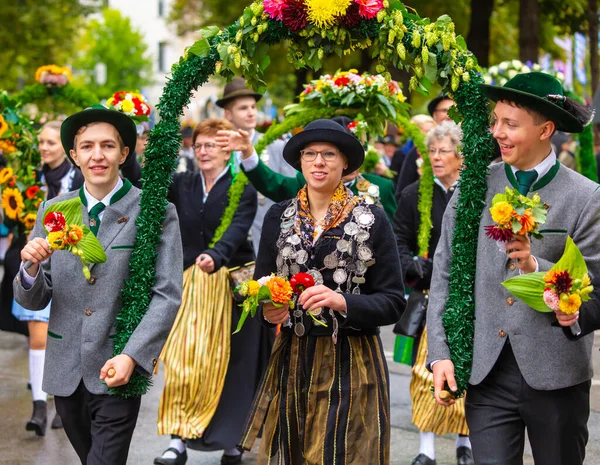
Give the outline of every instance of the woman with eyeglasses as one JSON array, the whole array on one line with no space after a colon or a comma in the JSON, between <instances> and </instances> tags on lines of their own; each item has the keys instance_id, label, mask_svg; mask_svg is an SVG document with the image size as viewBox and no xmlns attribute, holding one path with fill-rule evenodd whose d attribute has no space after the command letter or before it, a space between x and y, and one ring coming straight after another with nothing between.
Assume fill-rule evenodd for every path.
<instances>
[{"instance_id":1,"label":"woman with eyeglasses","mask_svg":"<svg viewBox=\"0 0 600 465\"><path fill-rule=\"evenodd\" d=\"M388 372L378 327L394 323L404 308L404 300L399 259L390 223L384 211L352 193L342 182L342 177L360 167L364 159L364 148L346 128L331 120L315 120L287 142L284 151L284 160L303 174L306 184L295 197L272 206L265 216L254 278L273 275L289 278L301 271L310 275L315 284L297 295L294 309L264 304L258 316L268 328L280 324L281 328L240 444L241 449L250 450L262 428L258 464L311 465L341 463L348 465L389 465L390 427L390 410Z\"/></svg>"},{"instance_id":2,"label":"woman with eyeglasses","mask_svg":"<svg viewBox=\"0 0 600 465\"><path fill-rule=\"evenodd\" d=\"M440 236L443 215L447 205L453 194L458 181L463 160L460 151L462 133L458 125L451 121L445 121L428 132L425 141L434 176L433 192L428 193L432 207L430 220L432 225L428 250L426 256L419 256L418 236L422 220L419 208L419 196L420 180L411 184L403 190L399 203L402 207L397 209L393 222L403 270L405 271L404 282L412 291L407 304L407 312L416 307L412 305L412 298L419 299L428 294L431 283L432 261ZM436 404L431 392L433 379L426 367L427 344L425 330L425 313L423 313L422 328L414 343L413 364L410 388L412 403L412 420L420 432L420 451L411 465L436 465L434 446L435 435L457 433L456 452L458 465L473 464L472 454L465 417L464 400L457 401L452 407L443 407Z\"/></svg>"},{"instance_id":3,"label":"woman with eyeglasses","mask_svg":"<svg viewBox=\"0 0 600 465\"><path fill-rule=\"evenodd\" d=\"M224 119L207 119L197 125L192 134L193 148L199 171L174 174L169 199L176 207L179 219L184 257L183 299L178 315L160 358L165 365L165 385L159 406L158 433L171 435L170 445L153 463L161 465L183 465L187 460L187 448L205 451L224 450L221 463L227 465L241 462L242 457L236 446L269 355L272 344L271 331L256 321L247 321L240 333L231 337L241 315L241 309L233 299L227 268L243 265L255 259L248 235L257 207L257 193L249 183L239 191L235 173L231 167L231 152L216 145L217 131L233 131L233 125Z\"/></svg>"}]
</instances>

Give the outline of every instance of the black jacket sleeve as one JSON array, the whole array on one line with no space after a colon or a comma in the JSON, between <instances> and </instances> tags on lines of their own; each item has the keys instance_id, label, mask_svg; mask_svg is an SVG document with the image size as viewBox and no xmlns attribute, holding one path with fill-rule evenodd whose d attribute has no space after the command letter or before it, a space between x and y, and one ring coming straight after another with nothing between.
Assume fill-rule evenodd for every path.
<instances>
[{"instance_id":1,"label":"black jacket sleeve","mask_svg":"<svg viewBox=\"0 0 600 465\"><path fill-rule=\"evenodd\" d=\"M342 294L346 300L347 306L347 317L340 327L353 327L358 329L378 327L396 323L404 310L405 306L404 290L401 267L396 244L391 225L383 210L376 208L370 210L375 214L376 220L371 230L373 255L376 261L368 270L365 276L366 280L365 286L361 287L361 294Z\"/></svg>"},{"instance_id":2,"label":"black jacket sleeve","mask_svg":"<svg viewBox=\"0 0 600 465\"><path fill-rule=\"evenodd\" d=\"M407 187L403 190L399 200L399 206L396 211L393 220L393 227L403 272L403 282L406 282L406 272L413 264L413 256L418 254L417 238L419 225L418 214L418 183Z\"/></svg>"},{"instance_id":3,"label":"black jacket sleeve","mask_svg":"<svg viewBox=\"0 0 600 465\"><path fill-rule=\"evenodd\" d=\"M242 243L247 240L249 231L255 216L257 208L257 194L255 189L249 183L245 189L236 212L231 223L221 238L213 247L202 252L212 257L215 264L214 269L217 270L229 262Z\"/></svg>"},{"instance_id":4,"label":"black jacket sleeve","mask_svg":"<svg viewBox=\"0 0 600 465\"><path fill-rule=\"evenodd\" d=\"M399 174L396 187L396 197L398 200L403 190L411 184L420 179L417 167L418 152L415 146L406 156L406 158L402 164L402 168Z\"/></svg>"}]
</instances>

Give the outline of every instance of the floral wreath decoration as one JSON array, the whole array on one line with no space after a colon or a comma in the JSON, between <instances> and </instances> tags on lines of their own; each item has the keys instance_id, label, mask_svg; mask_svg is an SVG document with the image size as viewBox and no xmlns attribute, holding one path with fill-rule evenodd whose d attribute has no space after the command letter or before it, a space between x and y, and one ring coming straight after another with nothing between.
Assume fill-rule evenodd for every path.
<instances>
[{"instance_id":1,"label":"floral wreath decoration","mask_svg":"<svg viewBox=\"0 0 600 465\"><path fill-rule=\"evenodd\" d=\"M460 393L466 390L472 364L475 266L479 222L485 204L487 164L494 150L489 127L489 104L477 85L483 81L478 71L476 59L467 49L463 38L455 35L454 25L447 15L433 21L419 17L413 10L409 11L400 0L263 0L252 3L235 23L221 30L216 25L202 29L199 38L172 67L172 76L165 87L157 107L162 119L150 133L146 152L140 214L136 222L138 232L130 263L131 274L121 293L123 307L117 319L114 353L120 354L148 307L155 278L156 248L161 238L162 223L165 217L171 172L174 168L181 139L179 119L193 92L215 73L227 78L241 73L256 91L264 90L263 72L269 65L269 46L285 40L289 41L288 57L295 67L319 69L325 56L333 54L341 56L357 49L369 49L378 62L377 72L384 74L387 65L412 71L408 89L427 93L432 83L437 82L456 102L455 118L462 120L465 161L457 207L459 211L453 239L450 290L443 318ZM127 385L109 391L124 398L146 393L151 381L135 372ZM336 109L325 108L312 114L310 119L334 117ZM269 129L287 132L301 124L285 121ZM259 153L268 145L270 137L263 137L256 148Z\"/></svg>"},{"instance_id":2,"label":"floral wreath decoration","mask_svg":"<svg viewBox=\"0 0 600 465\"><path fill-rule=\"evenodd\" d=\"M13 97L23 105L34 103L40 103L50 97L53 104L63 103L71 105L79 109L83 109L95 104L99 101L98 97L92 92L86 89L75 86L71 84L72 77L70 69L66 67L62 67L53 64L42 66L36 70L35 77L36 83L31 85L26 86Z\"/></svg>"},{"instance_id":3,"label":"floral wreath decoration","mask_svg":"<svg viewBox=\"0 0 600 465\"><path fill-rule=\"evenodd\" d=\"M557 79L564 85L565 78L564 73L545 70L538 64L530 62L523 63L518 60L512 60L503 62L483 70L482 77L486 84L503 86L508 80L519 74L533 71L544 72L553 76ZM598 182L598 177L597 164L594 150L593 129L593 125L587 125L582 133L571 135L577 142L577 147L575 155L577 166L577 171L593 181ZM566 90L566 95L571 98L582 103L582 99L572 92Z\"/></svg>"},{"instance_id":4,"label":"floral wreath decoration","mask_svg":"<svg viewBox=\"0 0 600 465\"><path fill-rule=\"evenodd\" d=\"M106 101L106 106L114 110L120 111L130 117L137 124L148 121L151 111L151 109L145 98L141 93L132 91L118 91Z\"/></svg>"},{"instance_id":5,"label":"floral wreath decoration","mask_svg":"<svg viewBox=\"0 0 600 465\"><path fill-rule=\"evenodd\" d=\"M36 141L36 132L31 121L21 113L18 102L10 98L6 92L1 92L0 97L0 154L5 157L7 164L0 172L0 185L2 189L1 203L7 218L23 225L26 234L35 226L39 204L44 200L44 193L41 189L42 185L37 178L35 168L41 160Z\"/></svg>"}]
</instances>

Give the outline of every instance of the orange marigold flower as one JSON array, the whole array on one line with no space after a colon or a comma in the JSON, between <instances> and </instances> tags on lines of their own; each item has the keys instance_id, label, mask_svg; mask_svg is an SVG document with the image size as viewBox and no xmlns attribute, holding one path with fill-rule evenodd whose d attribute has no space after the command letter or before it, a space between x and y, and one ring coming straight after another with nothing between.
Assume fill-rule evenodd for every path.
<instances>
[{"instance_id":1,"label":"orange marigold flower","mask_svg":"<svg viewBox=\"0 0 600 465\"><path fill-rule=\"evenodd\" d=\"M274 276L265 284L269 289L271 293L271 299L273 303L286 304L290 301L293 291L291 286L289 282L284 278Z\"/></svg>"},{"instance_id":2,"label":"orange marigold flower","mask_svg":"<svg viewBox=\"0 0 600 465\"><path fill-rule=\"evenodd\" d=\"M530 232L535 228L536 224L531 209L526 209L523 215L518 217L518 219L521 224L521 228L517 234L520 235L525 235Z\"/></svg>"},{"instance_id":3,"label":"orange marigold flower","mask_svg":"<svg viewBox=\"0 0 600 465\"><path fill-rule=\"evenodd\" d=\"M83 237L83 231L81 227L77 225L73 224L69 225L65 234L65 243L69 245L74 245L78 243Z\"/></svg>"},{"instance_id":4,"label":"orange marigold flower","mask_svg":"<svg viewBox=\"0 0 600 465\"><path fill-rule=\"evenodd\" d=\"M556 283L556 280L559 273L557 270L549 270L544 276L544 280L547 286L548 285L552 285Z\"/></svg>"}]
</instances>

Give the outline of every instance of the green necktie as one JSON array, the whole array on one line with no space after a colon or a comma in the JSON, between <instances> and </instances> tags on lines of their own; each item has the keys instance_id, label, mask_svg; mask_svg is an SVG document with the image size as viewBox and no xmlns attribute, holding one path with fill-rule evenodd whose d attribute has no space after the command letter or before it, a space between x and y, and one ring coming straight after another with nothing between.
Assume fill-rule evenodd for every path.
<instances>
[{"instance_id":1,"label":"green necktie","mask_svg":"<svg viewBox=\"0 0 600 465\"><path fill-rule=\"evenodd\" d=\"M90 230L97 236L101 221L99 215L106 207L102 202L98 202L89 212L90 223Z\"/></svg>"},{"instance_id":2,"label":"green necktie","mask_svg":"<svg viewBox=\"0 0 600 465\"><path fill-rule=\"evenodd\" d=\"M520 171L520 170L515 173L518 185L518 189L519 193L523 195L527 195L532 185L538 176L536 170Z\"/></svg>"}]
</instances>

